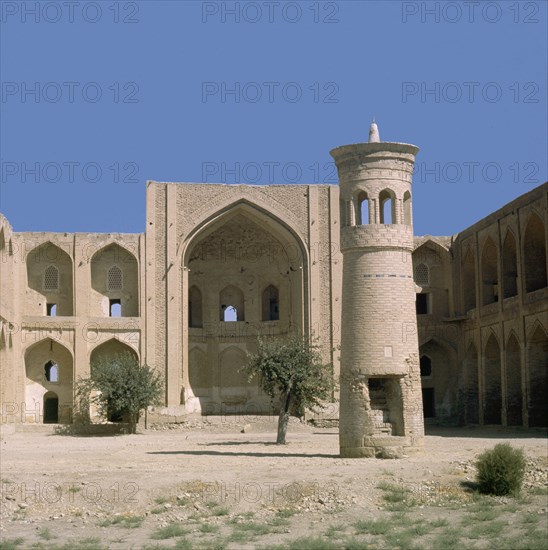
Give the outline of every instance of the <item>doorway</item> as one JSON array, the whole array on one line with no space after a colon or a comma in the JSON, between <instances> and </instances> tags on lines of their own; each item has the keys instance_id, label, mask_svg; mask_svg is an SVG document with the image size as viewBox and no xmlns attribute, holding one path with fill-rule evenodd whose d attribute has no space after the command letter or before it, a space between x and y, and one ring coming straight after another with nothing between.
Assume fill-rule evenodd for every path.
<instances>
[{"instance_id":1,"label":"doorway","mask_svg":"<svg viewBox=\"0 0 548 550\"><path fill-rule=\"evenodd\" d=\"M424 418L431 418L435 417L434 394L434 388L423 388L422 390L423 406L423 410Z\"/></svg>"},{"instance_id":2,"label":"doorway","mask_svg":"<svg viewBox=\"0 0 548 550\"><path fill-rule=\"evenodd\" d=\"M44 416L43 423L58 423L59 418L58 411L58 398L56 394L48 393L44 398Z\"/></svg>"}]
</instances>

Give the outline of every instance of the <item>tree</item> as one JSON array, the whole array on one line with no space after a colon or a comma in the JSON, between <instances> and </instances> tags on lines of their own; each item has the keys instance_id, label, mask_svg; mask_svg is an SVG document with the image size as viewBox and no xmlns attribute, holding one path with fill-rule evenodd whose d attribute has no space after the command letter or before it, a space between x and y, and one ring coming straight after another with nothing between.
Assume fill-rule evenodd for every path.
<instances>
[{"instance_id":1,"label":"tree","mask_svg":"<svg viewBox=\"0 0 548 550\"><path fill-rule=\"evenodd\" d=\"M136 433L136 427L142 412L150 405L158 404L163 392L163 383L160 374L147 365L140 365L135 356L129 352L124 352L110 357L102 357L91 365L91 377L84 379L80 379L76 386L76 394L82 409L92 404L97 405L99 414L108 418L116 417L129 419L131 433Z\"/></svg>"},{"instance_id":2,"label":"tree","mask_svg":"<svg viewBox=\"0 0 548 550\"><path fill-rule=\"evenodd\" d=\"M332 364L322 364L321 356L317 347L305 337L296 336L285 340L276 340L264 341L259 339L257 353L248 355L248 361L244 368L250 380L258 376L260 386L267 395L274 399L280 398L280 407L278 423L277 444L285 444L288 421L292 407L299 411L312 406L324 407L322 402L330 399L334 386L332 374Z\"/></svg>"}]
</instances>

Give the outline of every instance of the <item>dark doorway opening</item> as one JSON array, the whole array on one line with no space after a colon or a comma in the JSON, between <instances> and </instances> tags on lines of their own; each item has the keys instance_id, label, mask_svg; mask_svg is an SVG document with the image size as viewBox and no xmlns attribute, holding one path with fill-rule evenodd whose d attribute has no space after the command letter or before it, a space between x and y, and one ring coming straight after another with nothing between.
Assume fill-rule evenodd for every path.
<instances>
[{"instance_id":1,"label":"dark doorway opening","mask_svg":"<svg viewBox=\"0 0 548 550\"><path fill-rule=\"evenodd\" d=\"M44 399L44 423L58 423L58 396L46 396Z\"/></svg>"},{"instance_id":2,"label":"dark doorway opening","mask_svg":"<svg viewBox=\"0 0 548 550\"><path fill-rule=\"evenodd\" d=\"M434 388L423 388L422 390L423 406L423 410L424 418L431 418L435 417L434 394Z\"/></svg>"},{"instance_id":3,"label":"dark doorway opening","mask_svg":"<svg viewBox=\"0 0 548 550\"><path fill-rule=\"evenodd\" d=\"M428 295L425 293L418 293L416 296L416 313L421 315L423 314L427 314L429 313L428 306Z\"/></svg>"}]
</instances>

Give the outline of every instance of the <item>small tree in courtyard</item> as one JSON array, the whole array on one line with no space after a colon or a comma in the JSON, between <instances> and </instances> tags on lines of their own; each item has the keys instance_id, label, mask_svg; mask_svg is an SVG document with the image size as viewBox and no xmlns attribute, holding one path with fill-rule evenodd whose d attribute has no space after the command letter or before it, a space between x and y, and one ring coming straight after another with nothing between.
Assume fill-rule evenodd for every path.
<instances>
[{"instance_id":1,"label":"small tree in courtyard","mask_svg":"<svg viewBox=\"0 0 548 550\"><path fill-rule=\"evenodd\" d=\"M280 404L277 439L276 444L285 444L288 421L292 408L300 411L313 406L323 407L322 403L330 399L334 386L331 365L322 364L321 357L317 347L304 337L296 336L283 341L277 340L271 340L267 341L259 340L257 353L248 355L248 362L245 367L250 380L258 376L260 386L267 395L274 399L279 398Z\"/></svg>"},{"instance_id":2,"label":"small tree in courtyard","mask_svg":"<svg viewBox=\"0 0 548 550\"><path fill-rule=\"evenodd\" d=\"M107 418L112 417L127 418L130 425L131 433L136 433L136 427L142 412L150 405L158 404L163 394L163 383L159 374L147 365L140 365L136 357L129 351L109 357L103 357L91 364L91 374L89 378L79 380L76 386L76 393L81 407L87 407L92 404L97 406L99 414Z\"/></svg>"}]
</instances>

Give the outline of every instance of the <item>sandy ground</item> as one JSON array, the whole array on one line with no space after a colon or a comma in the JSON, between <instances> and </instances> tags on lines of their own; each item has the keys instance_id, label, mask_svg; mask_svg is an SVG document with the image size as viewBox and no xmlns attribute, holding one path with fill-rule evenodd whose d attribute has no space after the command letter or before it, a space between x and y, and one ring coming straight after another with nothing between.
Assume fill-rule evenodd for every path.
<instances>
[{"instance_id":1,"label":"sandy ground","mask_svg":"<svg viewBox=\"0 0 548 550\"><path fill-rule=\"evenodd\" d=\"M34 544L64 544L88 538L98 539L107 548L141 548L156 542L149 537L161 527L177 522L189 526L190 532L199 530L204 523L211 523L220 534L228 523L253 515L254 521L265 522L286 510L291 517L289 523L253 542L231 542L229 548L252 548L267 544L287 544L298 537L316 535L335 523L346 525L361 519L381 517L387 507L378 484L383 481L402 486L411 493L418 504L413 511L427 518L454 518L460 507L446 507L454 496L465 507L469 497L462 483L474 479L473 459L483 450L503 441L523 448L529 460L525 488L548 487L548 445L542 432L465 428L461 429L429 428L423 453L396 460L362 459L342 459L338 457L338 433L336 428L318 428L296 422L290 424L287 446L275 446L276 419L252 421L215 417L208 420L198 419L171 429L151 430L135 435L103 436L72 436L49 433L15 433L1 441L0 468L2 485L0 535L3 541L21 538L20 547L30 547ZM546 522L547 497L545 493L531 498L519 512L539 513ZM174 538L162 542L162 548L176 543ZM136 517L134 526L119 519Z\"/></svg>"}]
</instances>

